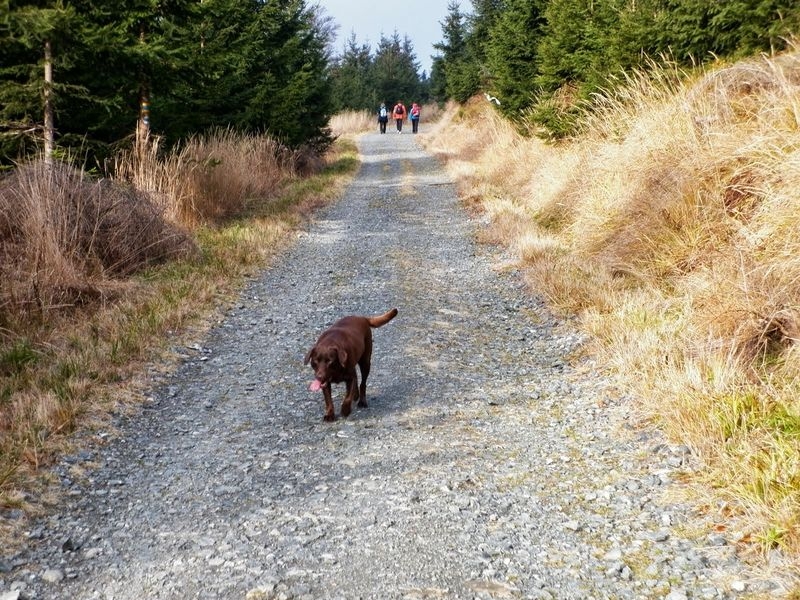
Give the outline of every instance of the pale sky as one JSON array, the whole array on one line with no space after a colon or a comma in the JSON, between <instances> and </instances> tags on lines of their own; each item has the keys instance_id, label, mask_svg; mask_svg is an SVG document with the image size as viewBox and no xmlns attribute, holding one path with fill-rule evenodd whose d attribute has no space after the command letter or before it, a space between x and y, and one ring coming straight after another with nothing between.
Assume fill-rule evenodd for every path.
<instances>
[{"instance_id":1,"label":"pale sky","mask_svg":"<svg viewBox=\"0 0 800 600\"><path fill-rule=\"evenodd\" d=\"M432 62L431 55L436 53L432 44L442 42L442 30L441 23L447 16L449 0L318 0L318 4L338 23L337 38L334 48L337 55L341 55L346 40L355 32L358 45L368 44L374 53L382 35L389 39L396 30L401 40L406 36L411 40L418 63L429 76ZM461 13L471 13L472 6L470 0L461 0L459 2Z\"/></svg>"}]
</instances>

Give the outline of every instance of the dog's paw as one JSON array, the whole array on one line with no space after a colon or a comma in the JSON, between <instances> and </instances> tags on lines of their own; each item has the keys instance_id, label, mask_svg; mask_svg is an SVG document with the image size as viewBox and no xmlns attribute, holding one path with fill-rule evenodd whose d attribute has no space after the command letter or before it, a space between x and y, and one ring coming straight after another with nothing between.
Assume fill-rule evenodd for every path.
<instances>
[{"instance_id":1,"label":"dog's paw","mask_svg":"<svg viewBox=\"0 0 800 600\"><path fill-rule=\"evenodd\" d=\"M323 421L328 422L332 422L336 420L336 418L334 414L325 414L323 418Z\"/></svg>"}]
</instances>

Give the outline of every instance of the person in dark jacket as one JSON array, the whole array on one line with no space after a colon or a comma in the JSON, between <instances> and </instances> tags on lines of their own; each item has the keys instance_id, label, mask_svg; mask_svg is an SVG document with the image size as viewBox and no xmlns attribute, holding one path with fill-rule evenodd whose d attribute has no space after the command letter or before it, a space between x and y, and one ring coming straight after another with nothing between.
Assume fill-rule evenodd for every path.
<instances>
[{"instance_id":1,"label":"person in dark jacket","mask_svg":"<svg viewBox=\"0 0 800 600\"><path fill-rule=\"evenodd\" d=\"M388 121L388 110L386 107L385 103L381 103L381 104L378 110L378 117L379 129L381 134L385 134Z\"/></svg>"}]
</instances>

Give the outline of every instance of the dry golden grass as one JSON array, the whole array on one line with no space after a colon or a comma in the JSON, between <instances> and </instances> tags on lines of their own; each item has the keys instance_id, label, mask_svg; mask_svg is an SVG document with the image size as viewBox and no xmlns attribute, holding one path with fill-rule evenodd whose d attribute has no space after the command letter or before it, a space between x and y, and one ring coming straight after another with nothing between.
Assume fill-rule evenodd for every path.
<instances>
[{"instance_id":1,"label":"dry golden grass","mask_svg":"<svg viewBox=\"0 0 800 600\"><path fill-rule=\"evenodd\" d=\"M800 53L724 65L688 75L663 67L632 75L624 88L597 98L593 113L583 121L579 136L556 145L518 136L480 97L461 107L450 105L427 144L447 161L467 202L490 215L493 226L488 236L515 249L533 292L544 296L557 311L578 316L595 341L592 350L640 401L631 409L664 429L673 440L691 446L705 469L695 479L698 505L719 506L710 499L724 499L727 513L716 515L764 554L780 549L790 557L793 572L800 576L800 348L800 101Z\"/></svg>"},{"instance_id":2,"label":"dry golden grass","mask_svg":"<svg viewBox=\"0 0 800 600\"><path fill-rule=\"evenodd\" d=\"M355 135L372 131L377 129L377 117L369 111L365 110L358 111L352 110L347 110L336 114L331 119L329 126L333 135L338 137L341 136Z\"/></svg>"},{"instance_id":3,"label":"dry golden grass","mask_svg":"<svg viewBox=\"0 0 800 600\"><path fill-rule=\"evenodd\" d=\"M48 166L43 160L20 166L0 182L0 279L4 280L0 294L0 326L10 328L18 314L46 321L49 314L63 307L71 307L95 300L117 287L109 282L165 260L190 256L197 251L193 241L182 228L165 220L160 210L145 195L130 187L115 185L105 180L95 181L76 170L63 165Z\"/></svg>"},{"instance_id":4,"label":"dry golden grass","mask_svg":"<svg viewBox=\"0 0 800 600\"><path fill-rule=\"evenodd\" d=\"M157 143L152 144L148 152L141 154L133 150L118 156L114 166L115 179L130 182L136 189L148 192L163 209L169 219L189 227L212 223L240 214L252 199L270 197L289 179L295 176L298 154L289 150L271 137L260 135L242 135L229 130L221 130L211 134L192 138L178 148L161 157Z\"/></svg>"}]
</instances>

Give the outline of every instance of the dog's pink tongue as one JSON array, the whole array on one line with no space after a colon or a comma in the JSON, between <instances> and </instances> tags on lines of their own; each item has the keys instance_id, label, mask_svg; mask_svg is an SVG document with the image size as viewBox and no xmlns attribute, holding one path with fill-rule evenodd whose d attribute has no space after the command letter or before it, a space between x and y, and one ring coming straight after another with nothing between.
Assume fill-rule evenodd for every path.
<instances>
[{"instance_id":1,"label":"dog's pink tongue","mask_svg":"<svg viewBox=\"0 0 800 600\"><path fill-rule=\"evenodd\" d=\"M309 385L309 390L314 392L319 391L322 389L322 385L320 381L321 380L316 379Z\"/></svg>"}]
</instances>

